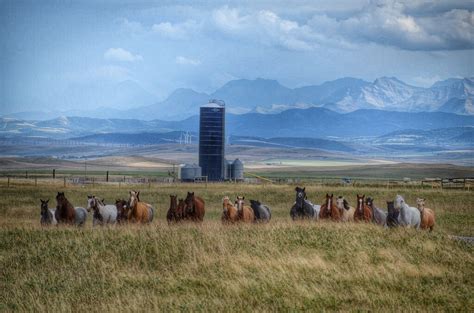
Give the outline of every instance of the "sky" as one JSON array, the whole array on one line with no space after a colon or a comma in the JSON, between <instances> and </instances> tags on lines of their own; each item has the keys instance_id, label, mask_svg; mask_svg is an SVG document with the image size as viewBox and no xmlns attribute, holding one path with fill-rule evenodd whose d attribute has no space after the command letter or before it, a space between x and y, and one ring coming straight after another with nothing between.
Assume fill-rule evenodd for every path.
<instances>
[{"instance_id":1,"label":"sky","mask_svg":"<svg viewBox=\"0 0 474 313\"><path fill-rule=\"evenodd\" d=\"M427 87L437 81L452 77L474 77L474 2L453 0L427 1L418 0L402 1L385 0L259 1L126 1L121 0L53 1L0 1L0 69L0 113L41 110L91 109L101 105L100 98L119 91L142 92L147 95L131 103L117 104L118 108L137 107L145 102L163 99L177 88L190 88L204 92L212 92L230 80L263 78L274 79L289 87L317 84L343 77L355 77L370 81L383 76L396 77L412 85Z\"/></svg>"}]
</instances>

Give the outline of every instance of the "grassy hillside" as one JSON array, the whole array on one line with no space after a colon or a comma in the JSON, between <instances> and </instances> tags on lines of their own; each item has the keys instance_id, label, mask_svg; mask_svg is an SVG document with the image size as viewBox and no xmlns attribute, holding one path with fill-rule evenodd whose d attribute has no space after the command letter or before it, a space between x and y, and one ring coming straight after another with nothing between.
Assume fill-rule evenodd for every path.
<instances>
[{"instance_id":1,"label":"grassy hillside","mask_svg":"<svg viewBox=\"0 0 474 313\"><path fill-rule=\"evenodd\" d=\"M411 204L417 196L425 197L437 214L438 224L433 233L407 229L387 230L373 225L302 222L294 223L289 220L288 211L294 199L294 186L257 186L226 184L209 185L206 189L204 185L169 185L143 189L141 198L158 206L158 217L153 224L145 227L131 226L92 229L90 220L84 229L64 227L40 228L39 223L39 198L50 198L52 203L59 188L51 185L35 187L0 187L0 310L45 311L161 310L200 311L276 311L302 310L443 311L474 311L474 246L452 239L450 235L474 236L473 193L466 191L402 190L307 187L309 198L315 202L327 192L346 195L353 203L357 192L374 196L379 205L401 192ZM246 199L257 198L271 205L274 219L267 225L246 225L224 226L220 224L221 198L225 195L246 194ZM168 226L164 220L171 191L183 196L191 189L204 198L208 205L205 222L200 226L187 224ZM86 194L94 193L109 200L126 196L128 188L99 186L94 189L73 187L65 188L66 195L75 205L85 205Z\"/></svg>"}]
</instances>

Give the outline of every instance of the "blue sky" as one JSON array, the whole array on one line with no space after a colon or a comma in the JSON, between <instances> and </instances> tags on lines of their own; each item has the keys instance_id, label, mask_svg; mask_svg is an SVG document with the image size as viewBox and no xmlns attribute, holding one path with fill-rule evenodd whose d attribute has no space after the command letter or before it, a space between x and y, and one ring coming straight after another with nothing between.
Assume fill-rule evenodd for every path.
<instances>
[{"instance_id":1,"label":"blue sky","mask_svg":"<svg viewBox=\"0 0 474 313\"><path fill-rule=\"evenodd\" d=\"M120 1L85 1L23 1L0 1L1 53L0 58L1 74L0 113L35 110L91 109L101 104L88 99L97 98L101 90L113 90L117 84L128 82L147 93L150 98L162 99L175 89L184 87L206 92L213 91L231 79L244 78L253 79L258 77L274 79L289 87L308 85L349 76L361 78L370 81L382 76L395 76L408 83L419 86L427 86L444 78L474 76L474 1L369 1L363 0L333 1ZM140 106L140 102L129 106Z\"/></svg>"}]
</instances>

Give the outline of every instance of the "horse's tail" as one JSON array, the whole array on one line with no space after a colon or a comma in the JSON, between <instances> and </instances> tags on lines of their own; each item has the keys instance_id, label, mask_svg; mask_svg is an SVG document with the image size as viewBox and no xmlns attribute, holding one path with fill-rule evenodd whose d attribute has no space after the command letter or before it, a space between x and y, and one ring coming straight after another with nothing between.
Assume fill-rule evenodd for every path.
<instances>
[{"instance_id":1,"label":"horse's tail","mask_svg":"<svg viewBox=\"0 0 474 313\"><path fill-rule=\"evenodd\" d=\"M150 206L148 207L149 211L149 216L148 220L150 224L153 220L155 213L155 208L152 206Z\"/></svg>"}]
</instances>

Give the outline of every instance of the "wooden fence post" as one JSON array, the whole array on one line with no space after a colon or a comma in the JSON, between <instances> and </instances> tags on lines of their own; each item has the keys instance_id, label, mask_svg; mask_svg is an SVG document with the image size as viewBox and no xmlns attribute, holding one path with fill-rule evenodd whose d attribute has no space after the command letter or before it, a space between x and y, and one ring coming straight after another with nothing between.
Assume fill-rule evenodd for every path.
<instances>
[{"instance_id":1,"label":"wooden fence post","mask_svg":"<svg viewBox=\"0 0 474 313\"><path fill-rule=\"evenodd\" d=\"M7 187L10 187L10 177L8 177L7 180Z\"/></svg>"},{"instance_id":2,"label":"wooden fence post","mask_svg":"<svg viewBox=\"0 0 474 313\"><path fill-rule=\"evenodd\" d=\"M109 182L109 171L107 171L106 174L106 182Z\"/></svg>"},{"instance_id":3,"label":"wooden fence post","mask_svg":"<svg viewBox=\"0 0 474 313\"><path fill-rule=\"evenodd\" d=\"M64 177L64 187L66 187L66 177Z\"/></svg>"},{"instance_id":4,"label":"wooden fence post","mask_svg":"<svg viewBox=\"0 0 474 313\"><path fill-rule=\"evenodd\" d=\"M35 177L35 187L37 187L37 177Z\"/></svg>"}]
</instances>

